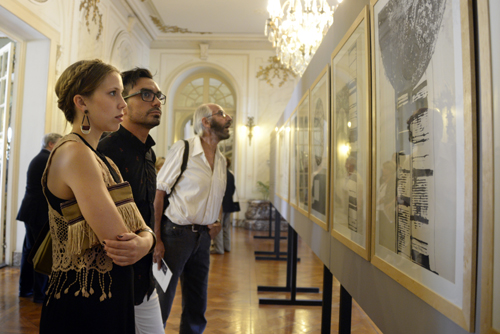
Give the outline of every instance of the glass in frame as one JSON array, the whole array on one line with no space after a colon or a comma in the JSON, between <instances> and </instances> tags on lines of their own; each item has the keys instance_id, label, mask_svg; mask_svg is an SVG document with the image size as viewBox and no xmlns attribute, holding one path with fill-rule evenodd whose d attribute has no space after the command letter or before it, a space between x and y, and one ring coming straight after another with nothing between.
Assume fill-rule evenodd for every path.
<instances>
[{"instance_id":1,"label":"glass in frame","mask_svg":"<svg viewBox=\"0 0 500 334\"><path fill-rule=\"evenodd\" d=\"M293 207L297 208L297 198L298 200L297 191L297 182L299 173L297 166L297 158L298 154L297 147L298 130L297 123L297 110L292 115L290 121L290 185L289 202Z\"/></svg>"},{"instance_id":2,"label":"glass in frame","mask_svg":"<svg viewBox=\"0 0 500 334\"><path fill-rule=\"evenodd\" d=\"M310 139L310 157L309 161L310 165L309 183L310 195L310 214L309 218L326 230L328 230L329 182L329 154L328 156L330 109L330 86L329 65L326 65L311 87L310 90L310 106L309 113Z\"/></svg>"},{"instance_id":3,"label":"glass in frame","mask_svg":"<svg viewBox=\"0 0 500 334\"><path fill-rule=\"evenodd\" d=\"M280 187L279 190L279 195L282 200L288 201L289 185L289 158L290 150L289 146L290 136L290 132L289 123L287 122L280 130L278 134L279 150L279 163L278 174L280 179L279 182Z\"/></svg>"},{"instance_id":4,"label":"glass in frame","mask_svg":"<svg viewBox=\"0 0 500 334\"><path fill-rule=\"evenodd\" d=\"M297 164L298 176L297 180L298 194L298 208L301 213L308 217L309 215L309 136L309 92L306 92L300 101L298 106L297 123Z\"/></svg>"},{"instance_id":5,"label":"glass in frame","mask_svg":"<svg viewBox=\"0 0 500 334\"><path fill-rule=\"evenodd\" d=\"M332 189L331 203L332 235L352 250L369 261L370 243L370 180L370 118L369 25L368 6L366 6L355 21L332 54L331 76L332 88Z\"/></svg>"},{"instance_id":6,"label":"glass in frame","mask_svg":"<svg viewBox=\"0 0 500 334\"><path fill-rule=\"evenodd\" d=\"M474 154L476 140L475 129L473 52L471 2L466 0L445 0L428 2L412 1L406 3L389 0L372 0L372 40L374 149L373 166L373 196L372 263L381 270L468 331L473 331L475 290L474 286L476 242L474 237L476 225L476 170ZM419 13L418 20L413 20L411 13Z\"/></svg>"}]
</instances>

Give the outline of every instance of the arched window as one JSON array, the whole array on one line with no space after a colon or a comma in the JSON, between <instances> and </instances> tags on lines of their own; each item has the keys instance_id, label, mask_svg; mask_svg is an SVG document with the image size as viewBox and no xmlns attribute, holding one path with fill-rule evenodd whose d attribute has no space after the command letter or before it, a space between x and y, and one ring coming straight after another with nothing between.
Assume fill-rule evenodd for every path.
<instances>
[{"instance_id":1,"label":"arched window","mask_svg":"<svg viewBox=\"0 0 500 334\"><path fill-rule=\"evenodd\" d=\"M232 86L224 79L212 73L199 73L189 77L181 83L174 97L174 112L175 128L174 142L181 139L185 139L194 136L192 120L195 109L200 105L204 103L214 103L220 105L224 110L228 114L233 118L233 124L236 124L235 116L236 114L236 97ZM234 132L234 126L230 130L230 138L219 143L219 148L223 154L231 158L233 154Z\"/></svg>"}]
</instances>

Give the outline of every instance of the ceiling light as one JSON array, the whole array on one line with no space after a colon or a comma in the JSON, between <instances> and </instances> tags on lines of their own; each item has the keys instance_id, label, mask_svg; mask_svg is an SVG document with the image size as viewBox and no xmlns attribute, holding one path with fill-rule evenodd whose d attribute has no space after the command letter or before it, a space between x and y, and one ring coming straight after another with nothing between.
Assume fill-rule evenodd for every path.
<instances>
[{"instance_id":1,"label":"ceiling light","mask_svg":"<svg viewBox=\"0 0 500 334\"><path fill-rule=\"evenodd\" d=\"M269 40L275 48L277 56L282 64L291 69L297 74L301 76L304 72L317 49L321 43L324 36L333 22L333 14L338 4L330 8L326 0L286 0L282 6L279 0L269 0L268 7L269 17L266 22L265 33Z\"/></svg>"}]
</instances>

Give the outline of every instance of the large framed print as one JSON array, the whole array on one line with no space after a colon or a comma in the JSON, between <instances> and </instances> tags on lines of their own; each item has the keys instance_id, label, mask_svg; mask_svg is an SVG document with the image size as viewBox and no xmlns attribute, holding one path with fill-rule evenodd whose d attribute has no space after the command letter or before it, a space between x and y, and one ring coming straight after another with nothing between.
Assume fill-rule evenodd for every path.
<instances>
[{"instance_id":1,"label":"large framed print","mask_svg":"<svg viewBox=\"0 0 500 334\"><path fill-rule=\"evenodd\" d=\"M289 155L290 149L289 147L290 131L288 123L281 127L278 133L278 146L279 158L278 167L279 189L278 195L282 200L288 201L289 183Z\"/></svg>"},{"instance_id":2,"label":"large framed print","mask_svg":"<svg viewBox=\"0 0 500 334\"><path fill-rule=\"evenodd\" d=\"M326 230L328 230L328 213L329 193L329 155L328 155L330 111L330 88L329 65L326 65L313 84L310 89L309 125L310 127L310 171L309 176L310 210L310 214L309 218Z\"/></svg>"},{"instance_id":3,"label":"large framed print","mask_svg":"<svg viewBox=\"0 0 500 334\"><path fill-rule=\"evenodd\" d=\"M374 227L372 231L372 261L374 265L466 330L472 331L474 327L476 248L477 167L475 154L476 142L475 81L473 51L472 1L463 0L401 1L393 0L372 0L372 56L373 146L372 211Z\"/></svg>"},{"instance_id":4,"label":"large framed print","mask_svg":"<svg viewBox=\"0 0 500 334\"><path fill-rule=\"evenodd\" d=\"M297 165L298 175L297 179L298 195L298 210L307 217L309 217L309 141L309 91L307 91L299 102L297 112Z\"/></svg>"},{"instance_id":5,"label":"large framed print","mask_svg":"<svg viewBox=\"0 0 500 334\"><path fill-rule=\"evenodd\" d=\"M332 159L331 194L331 232L334 237L362 257L369 261L370 247L370 223L371 215L369 203L371 194L370 135L370 83L369 64L370 60L369 51L369 10L367 5L357 18L332 54L331 66L332 104L332 148L331 153Z\"/></svg>"},{"instance_id":6,"label":"large framed print","mask_svg":"<svg viewBox=\"0 0 500 334\"><path fill-rule=\"evenodd\" d=\"M294 208L298 208L297 198L298 200L297 191L297 184L299 173L297 166L297 160L298 154L297 145L298 131L297 120L298 122L297 113L297 108L292 115L290 119L290 181L289 198L289 202Z\"/></svg>"},{"instance_id":7,"label":"large framed print","mask_svg":"<svg viewBox=\"0 0 500 334\"><path fill-rule=\"evenodd\" d=\"M481 153L482 223L481 292L481 310L480 333L487 334L500 334L500 261L500 204L500 157L500 65L498 61L491 61L500 59L500 23L495 15L500 11L500 2L492 0L479 0L477 4L478 12L478 33L480 53L481 103Z\"/></svg>"}]
</instances>

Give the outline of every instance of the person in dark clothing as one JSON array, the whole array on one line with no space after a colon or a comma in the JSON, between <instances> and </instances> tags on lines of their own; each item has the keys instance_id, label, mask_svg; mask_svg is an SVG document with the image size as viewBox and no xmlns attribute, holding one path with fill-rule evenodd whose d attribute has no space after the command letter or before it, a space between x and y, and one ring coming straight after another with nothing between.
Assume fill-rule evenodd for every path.
<instances>
[{"instance_id":1,"label":"person in dark clothing","mask_svg":"<svg viewBox=\"0 0 500 334\"><path fill-rule=\"evenodd\" d=\"M41 179L51 151L55 144L62 136L56 133L49 133L44 136L42 142L42 149L32 160L28 168L26 189L24 197L16 219L20 221L24 222L26 230L23 246L19 284L19 297L28 297L33 296L35 302L41 303L44 299L48 276L35 272L32 264L27 261L28 257L37 238L44 225L48 222L48 206L42 188Z\"/></svg>"},{"instance_id":2,"label":"person in dark clothing","mask_svg":"<svg viewBox=\"0 0 500 334\"><path fill-rule=\"evenodd\" d=\"M161 105L165 103L165 96L160 91L158 86L153 80L149 70L141 68L136 68L122 73L122 77L124 89L123 94L128 106L124 109L124 117L119 130L110 134L100 141L97 149L113 160L120 170L124 180L130 183L135 201L144 220L149 227L154 228L154 199L156 191L156 171L155 167L156 155L152 148L156 144L148 132L160 123L161 113ZM136 334L164 333L163 325L152 273L152 254L148 254L134 265L134 289Z\"/></svg>"},{"instance_id":3,"label":"person in dark clothing","mask_svg":"<svg viewBox=\"0 0 500 334\"><path fill-rule=\"evenodd\" d=\"M231 161L229 157L226 157L227 163L227 181L226 188L222 203L222 208L223 212L222 219L222 232L218 234L213 240L213 247L210 254L224 254L224 252L230 252L231 246L231 213L234 212L240 211L239 207L239 203L235 203L233 200L233 196L236 190L235 185L235 179L233 173L228 169L231 165Z\"/></svg>"}]
</instances>

